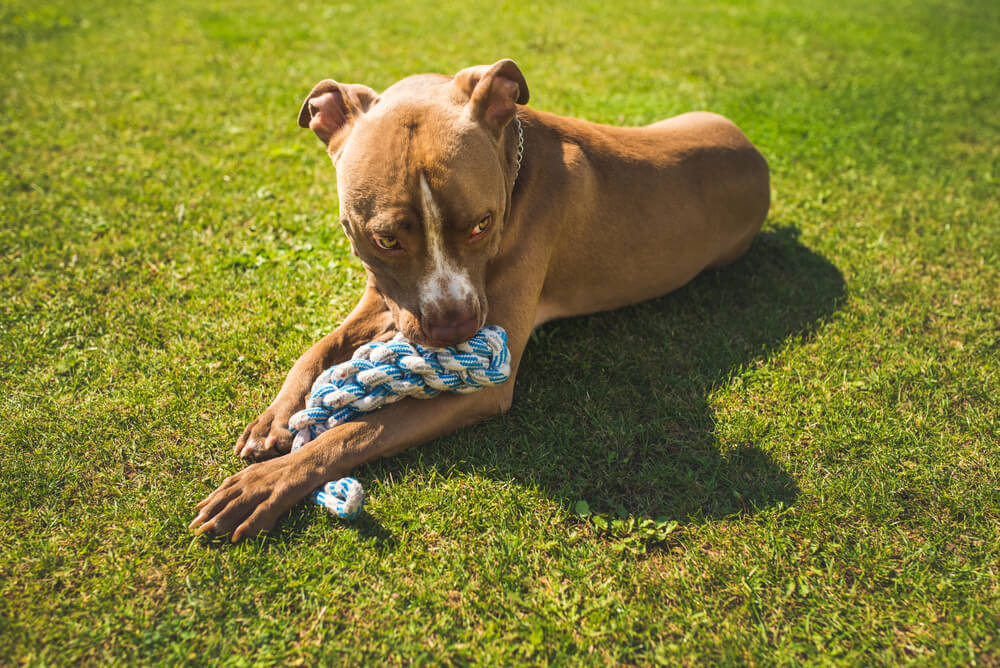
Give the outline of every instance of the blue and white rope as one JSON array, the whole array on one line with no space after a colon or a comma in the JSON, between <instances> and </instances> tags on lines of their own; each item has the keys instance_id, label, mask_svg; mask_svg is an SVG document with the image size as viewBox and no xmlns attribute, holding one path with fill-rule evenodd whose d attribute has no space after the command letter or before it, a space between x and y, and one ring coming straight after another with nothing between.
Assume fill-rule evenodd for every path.
<instances>
[{"instance_id":1,"label":"blue and white rope","mask_svg":"<svg viewBox=\"0 0 1000 668\"><path fill-rule=\"evenodd\" d=\"M425 348L407 339L400 333L388 342L369 342L358 348L351 359L326 370L315 380L305 409L290 418L289 428L294 437L292 450L296 450L331 428L406 397L429 398L444 392L469 393L506 382L510 374L510 358L506 332L499 326L485 326L466 343L446 348ZM360 513L365 499L361 484L352 477L326 483L312 494L316 502L343 519L352 519Z\"/></svg>"}]
</instances>

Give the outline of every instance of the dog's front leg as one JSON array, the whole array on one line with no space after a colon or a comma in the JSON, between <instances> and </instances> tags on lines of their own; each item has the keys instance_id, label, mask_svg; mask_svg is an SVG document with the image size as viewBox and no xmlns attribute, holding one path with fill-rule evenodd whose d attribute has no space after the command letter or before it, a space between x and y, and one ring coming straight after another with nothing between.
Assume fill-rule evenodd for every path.
<instances>
[{"instance_id":1,"label":"dog's front leg","mask_svg":"<svg viewBox=\"0 0 1000 668\"><path fill-rule=\"evenodd\" d=\"M351 357L355 349L364 343L382 336L392 329L391 315L382 299L370 284L357 306L339 327L311 347L293 366L276 398L264 412L247 426L236 442L234 453L247 460L259 461L287 453L290 449L292 437L288 429L288 421L292 415L303 407L314 381L323 370Z\"/></svg>"},{"instance_id":2,"label":"dog's front leg","mask_svg":"<svg viewBox=\"0 0 1000 668\"><path fill-rule=\"evenodd\" d=\"M362 464L444 435L489 416L505 412L510 405L513 394L514 377L533 323L528 319L514 324L498 319L507 328L512 361L511 379L503 385L464 395L446 394L430 399L407 399L327 431L300 449L285 456L254 464L226 479L220 487L198 504L199 513L190 526L198 532L231 533L233 541L271 529L282 514L323 483L343 476Z\"/></svg>"},{"instance_id":3,"label":"dog's front leg","mask_svg":"<svg viewBox=\"0 0 1000 668\"><path fill-rule=\"evenodd\" d=\"M509 406L513 388L509 383L497 388L491 388L469 395L443 395L427 400L407 399L361 419L341 425L324 433L304 447L285 456L253 464L226 479L220 487L198 504L199 513L189 527L199 533L208 531L221 535L231 533L233 541L269 530L284 513L325 482L342 477L361 464L452 432L465 425L502 412Z\"/></svg>"}]
</instances>

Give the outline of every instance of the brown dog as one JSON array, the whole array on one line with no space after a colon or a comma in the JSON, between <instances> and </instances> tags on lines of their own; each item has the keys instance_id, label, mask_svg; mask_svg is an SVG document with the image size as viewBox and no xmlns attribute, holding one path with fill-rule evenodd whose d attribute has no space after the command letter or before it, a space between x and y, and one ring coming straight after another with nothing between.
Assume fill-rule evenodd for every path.
<instances>
[{"instance_id":1,"label":"brown dog","mask_svg":"<svg viewBox=\"0 0 1000 668\"><path fill-rule=\"evenodd\" d=\"M192 527L238 538L271 528L280 515L325 481L343 476L361 464L435 438L510 408L514 382L475 393L404 401L328 431L290 455L289 417L300 409L319 371L348 358L362 342L390 337L395 331L428 346L445 346L467 340L487 321L507 329L514 377L532 329L549 320L621 307L667 293L685 284L705 268L729 263L747 251L769 208L769 176L766 161L733 122L712 113L690 113L640 128L616 128L526 109L529 88L514 61L503 60L493 65L467 68L454 76L422 75L406 78L379 95L368 87L325 80L312 89L301 110L298 123L319 135L336 167L342 224L369 277L364 296L343 324L298 359L274 402L247 428L236 444L236 453L257 462L229 478L201 503Z\"/></svg>"}]
</instances>

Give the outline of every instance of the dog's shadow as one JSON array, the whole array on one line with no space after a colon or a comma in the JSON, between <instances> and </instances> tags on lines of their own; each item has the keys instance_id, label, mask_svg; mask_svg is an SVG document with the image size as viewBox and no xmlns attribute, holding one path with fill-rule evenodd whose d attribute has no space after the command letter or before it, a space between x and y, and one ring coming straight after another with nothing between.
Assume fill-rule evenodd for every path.
<instances>
[{"instance_id":1,"label":"dog's shadow","mask_svg":"<svg viewBox=\"0 0 1000 668\"><path fill-rule=\"evenodd\" d=\"M749 438L720 449L710 394L747 368L762 362L788 342L808 337L846 298L843 276L831 263L799 242L795 227L783 227L760 234L748 253L733 265L706 272L675 293L627 309L551 323L537 331L522 361L511 412L390 460L373 463L358 472L364 478L401 480L415 466L438 468L441 475L470 474L533 485L553 499L569 505L585 499L594 511L696 522L754 511L779 502L792 503L797 495L796 481Z\"/></svg>"}]
</instances>

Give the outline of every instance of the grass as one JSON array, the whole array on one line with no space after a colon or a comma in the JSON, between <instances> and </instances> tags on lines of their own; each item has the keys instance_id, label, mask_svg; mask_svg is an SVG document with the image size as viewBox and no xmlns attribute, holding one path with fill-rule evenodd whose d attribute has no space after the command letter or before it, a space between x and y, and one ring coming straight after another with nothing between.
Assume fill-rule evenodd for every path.
<instances>
[{"instance_id":1,"label":"grass","mask_svg":"<svg viewBox=\"0 0 1000 668\"><path fill-rule=\"evenodd\" d=\"M994 2L790 2L477 4L443 2L323 3L13 2L0 5L0 536L0 664L186 663L267 664L361 663L982 664L1000 663L1000 435L1000 214L996 197L1000 158L1000 11ZM511 414L357 471L371 494L366 516L346 526L303 504L270 535L237 546L189 536L193 504L240 466L229 450L239 432L270 400L297 354L350 311L364 281L337 226L333 172L314 138L294 124L300 100L316 80L329 76L381 88L415 71L447 72L509 56L519 62L538 108L604 122L639 124L700 107L724 113L740 124L771 162L775 204L764 232L744 259L664 298L623 311L550 324L529 347Z\"/></svg>"}]
</instances>

